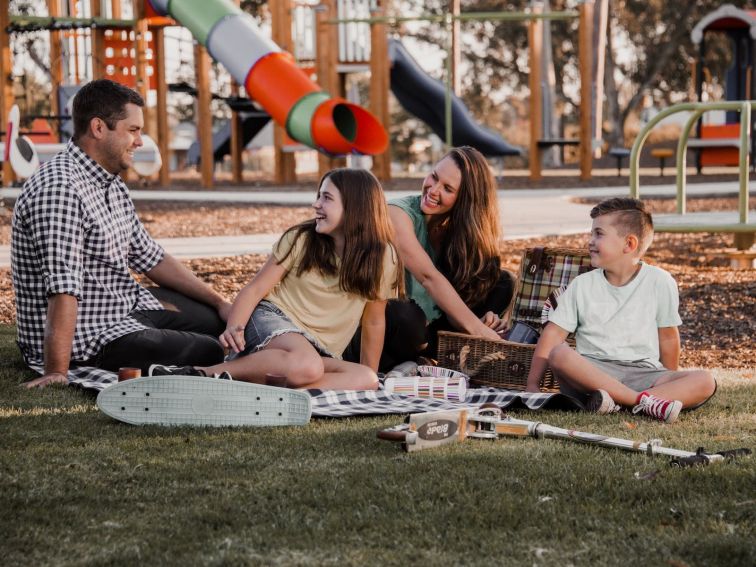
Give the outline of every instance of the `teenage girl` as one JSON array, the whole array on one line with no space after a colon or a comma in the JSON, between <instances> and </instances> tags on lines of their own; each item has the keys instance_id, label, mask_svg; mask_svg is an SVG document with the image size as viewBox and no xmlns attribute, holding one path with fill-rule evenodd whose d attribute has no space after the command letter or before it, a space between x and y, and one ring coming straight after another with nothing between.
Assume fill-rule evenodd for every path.
<instances>
[{"instance_id":1,"label":"teenage girl","mask_svg":"<svg viewBox=\"0 0 756 567\"><path fill-rule=\"evenodd\" d=\"M262 268L241 291L235 300L220 342L233 353L228 362L208 367L170 369L179 375L189 370L210 376L227 372L235 379L259 383L285 383L288 387L351 390L376 389L378 385L376 373L384 341L386 302L396 296L402 283L399 257L392 243L392 230L382 189L376 178L368 171L344 168L330 171L321 179L314 206L315 218L288 229L274 247L272 254ZM340 357L359 325L362 339L359 363L342 361Z\"/></svg>"}]
</instances>

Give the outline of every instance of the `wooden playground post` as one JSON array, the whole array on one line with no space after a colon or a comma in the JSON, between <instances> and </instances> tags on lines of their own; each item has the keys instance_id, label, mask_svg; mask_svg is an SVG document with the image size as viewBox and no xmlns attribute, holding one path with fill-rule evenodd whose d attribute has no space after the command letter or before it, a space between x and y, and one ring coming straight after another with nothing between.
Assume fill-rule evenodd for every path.
<instances>
[{"instance_id":1,"label":"wooden playground post","mask_svg":"<svg viewBox=\"0 0 756 567\"><path fill-rule=\"evenodd\" d=\"M452 92L457 96L461 96L461 76L459 70L461 62L461 47L460 42L461 26L461 22L458 18L461 12L461 0L449 0L449 11L454 18L451 31L452 36L451 41L451 52L449 55L451 59L451 78Z\"/></svg>"},{"instance_id":2,"label":"wooden playground post","mask_svg":"<svg viewBox=\"0 0 756 567\"><path fill-rule=\"evenodd\" d=\"M243 136L241 118L238 112L232 109L230 120L230 147L231 161L232 181L240 184L243 180L243 164L242 160L243 144ZM231 95L235 97L239 96L240 90L238 83L232 79L231 84Z\"/></svg>"},{"instance_id":3,"label":"wooden playground post","mask_svg":"<svg viewBox=\"0 0 756 567\"><path fill-rule=\"evenodd\" d=\"M337 25L328 24L327 20L337 15L336 0L321 0L316 16L316 71L318 84L332 96L343 96L343 88L338 70L339 56L339 30ZM318 154L319 176L323 176L326 172L336 167L343 167L346 163L343 158L334 158L319 152Z\"/></svg>"},{"instance_id":4,"label":"wooden playground post","mask_svg":"<svg viewBox=\"0 0 756 567\"><path fill-rule=\"evenodd\" d=\"M238 112L232 108L230 122L230 147L231 159L232 181L240 184L243 180L243 165L242 161L243 141L241 118ZM240 85L233 79L231 79L231 96L238 97L240 93ZM240 5L240 0L236 0L236 6Z\"/></svg>"},{"instance_id":5,"label":"wooden playground post","mask_svg":"<svg viewBox=\"0 0 756 567\"><path fill-rule=\"evenodd\" d=\"M90 45L91 49L92 75L93 80L101 79L105 77L104 53L105 33L105 29L98 26L89 29L91 41ZM102 16L102 9L101 0L90 0L90 10L92 18L98 18Z\"/></svg>"},{"instance_id":6,"label":"wooden playground post","mask_svg":"<svg viewBox=\"0 0 756 567\"><path fill-rule=\"evenodd\" d=\"M134 25L135 56L136 77L135 88L146 102L148 97L149 89L149 79L147 71L147 43L148 25L147 20L140 16ZM151 127L150 121L146 121L146 129L148 134L153 135Z\"/></svg>"},{"instance_id":7,"label":"wooden playground post","mask_svg":"<svg viewBox=\"0 0 756 567\"><path fill-rule=\"evenodd\" d=\"M159 185L164 187L170 185L169 142L169 133L167 103L167 84L165 66L165 34L163 26L153 29L154 39L154 49L153 70L156 75L157 113L157 144L159 152L163 159L159 174Z\"/></svg>"},{"instance_id":8,"label":"wooden playground post","mask_svg":"<svg viewBox=\"0 0 756 567\"><path fill-rule=\"evenodd\" d=\"M7 30L10 23L10 19L9 8L10 0L0 0L0 122L0 128L4 133L7 129L7 118L14 101L12 70L12 58L10 42L10 35ZM2 184L9 187L15 179L15 176L9 161L3 160L2 169ZM5 143L10 142L6 138Z\"/></svg>"},{"instance_id":9,"label":"wooden playground post","mask_svg":"<svg viewBox=\"0 0 756 567\"><path fill-rule=\"evenodd\" d=\"M292 21L291 16L292 0L270 0L269 7L271 12L272 28L272 40L285 51L293 52L292 35ZM294 153L284 151L283 147L286 139L285 129L277 124L274 124L274 144L275 160L274 175L276 184L296 183L296 157Z\"/></svg>"},{"instance_id":10,"label":"wooden playground post","mask_svg":"<svg viewBox=\"0 0 756 567\"><path fill-rule=\"evenodd\" d=\"M579 62L581 83L580 88L580 142L579 146L580 176L581 180L591 180L591 174L593 154L592 141L592 99L593 91L592 87L593 65L593 22L594 0L583 0L579 6Z\"/></svg>"},{"instance_id":11,"label":"wooden playground post","mask_svg":"<svg viewBox=\"0 0 756 567\"><path fill-rule=\"evenodd\" d=\"M595 50L592 65L592 98L591 102L592 120L592 135L594 140L603 140L603 110L605 65L608 23L608 11L609 5L608 0L598 0L594 8L592 39L592 46ZM594 158L601 157L602 148L598 146L593 153Z\"/></svg>"},{"instance_id":12,"label":"wooden playground post","mask_svg":"<svg viewBox=\"0 0 756 567\"><path fill-rule=\"evenodd\" d=\"M530 19L528 25L529 61L530 115L529 167L531 180L538 180L542 179L541 164L541 155L538 143L542 130L542 120L543 122L541 103L542 96L541 77L541 67L543 31L543 19ZM536 4L531 11L535 14L543 13L543 4Z\"/></svg>"},{"instance_id":13,"label":"wooden playground post","mask_svg":"<svg viewBox=\"0 0 756 567\"><path fill-rule=\"evenodd\" d=\"M51 87L50 104L51 114L54 116L62 115L64 109L61 109L59 103L58 92L62 83L62 65L61 42L61 31L49 31L50 53L50 69ZM48 15L52 17L58 17L60 14L60 0L47 0ZM59 137L60 134L60 119L54 122L59 126L55 129Z\"/></svg>"},{"instance_id":14,"label":"wooden playground post","mask_svg":"<svg viewBox=\"0 0 756 567\"><path fill-rule=\"evenodd\" d=\"M388 105L388 94L390 86L390 67L386 27L384 22L371 22L370 86L369 91L370 110L385 127L390 122L390 115ZM372 170L378 179L385 181L391 179L391 152L389 146L383 154L373 156L373 165ZM372 13L371 17L385 16L388 6L389 0L384 0L380 5L379 9Z\"/></svg>"},{"instance_id":15,"label":"wooden playground post","mask_svg":"<svg viewBox=\"0 0 756 567\"><path fill-rule=\"evenodd\" d=\"M196 83L198 92L197 101L198 114L197 123L197 133L200 145L201 184L206 188L212 188L214 183L213 177L214 161L212 141L211 92L210 93L209 72L210 68L209 55L204 47L197 43L194 50Z\"/></svg>"}]
</instances>

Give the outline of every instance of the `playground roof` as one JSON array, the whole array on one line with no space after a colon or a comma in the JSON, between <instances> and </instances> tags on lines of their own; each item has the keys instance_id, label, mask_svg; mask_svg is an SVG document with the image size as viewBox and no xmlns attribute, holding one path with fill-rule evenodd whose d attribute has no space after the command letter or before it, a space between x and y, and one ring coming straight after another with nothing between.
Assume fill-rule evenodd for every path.
<instances>
[{"instance_id":1,"label":"playground roof","mask_svg":"<svg viewBox=\"0 0 756 567\"><path fill-rule=\"evenodd\" d=\"M722 31L749 28L751 39L756 39L756 10L742 10L730 4L726 4L714 11L706 15L693 29L691 33L691 38L694 44L700 44L706 31Z\"/></svg>"}]
</instances>

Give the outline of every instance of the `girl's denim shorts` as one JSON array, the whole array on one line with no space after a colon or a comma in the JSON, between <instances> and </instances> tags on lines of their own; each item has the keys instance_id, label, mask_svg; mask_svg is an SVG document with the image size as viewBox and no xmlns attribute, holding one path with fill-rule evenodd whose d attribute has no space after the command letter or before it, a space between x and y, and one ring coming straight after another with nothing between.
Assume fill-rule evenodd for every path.
<instances>
[{"instance_id":1,"label":"girl's denim shorts","mask_svg":"<svg viewBox=\"0 0 756 567\"><path fill-rule=\"evenodd\" d=\"M266 300L262 300L254 310L245 328L245 348L237 356L248 355L266 347L271 340L286 333L296 333L301 335L310 342L319 354L326 357L334 357L319 342L315 337L300 328L293 322L274 304Z\"/></svg>"}]
</instances>

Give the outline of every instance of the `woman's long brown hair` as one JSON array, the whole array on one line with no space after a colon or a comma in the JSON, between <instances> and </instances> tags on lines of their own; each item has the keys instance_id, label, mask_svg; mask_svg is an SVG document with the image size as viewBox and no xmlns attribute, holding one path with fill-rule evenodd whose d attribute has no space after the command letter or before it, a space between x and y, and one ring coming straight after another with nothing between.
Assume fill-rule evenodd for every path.
<instances>
[{"instance_id":1,"label":"woman's long brown hair","mask_svg":"<svg viewBox=\"0 0 756 567\"><path fill-rule=\"evenodd\" d=\"M471 306L483 301L500 278L500 260L499 249L500 227L496 184L488 163L480 152L469 146L452 148L446 156L452 159L461 172L461 182L455 203L447 218L441 224L444 234L439 256L440 270L447 278L465 303Z\"/></svg>"},{"instance_id":2,"label":"woman's long brown hair","mask_svg":"<svg viewBox=\"0 0 756 567\"><path fill-rule=\"evenodd\" d=\"M345 239L344 251L339 272L337 265L334 240L330 236L316 233L314 219L289 228L287 232L296 231L294 242L301 237L305 238L301 260L296 272L298 276L307 271L314 269L325 275L338 275L340 287L344 291L356 294L369 300L378 300L383 272L383 262L386 246L390 246L397 266L397 278L393 283L394 288L403 294L403 270L397 253L392 244L393 232L382 187L377 179L368 171L360 169L340 168L326 173L318 184L319 190L328 178L340 192L343 206L342 229Z\"/></svg>"}]
</instances>

